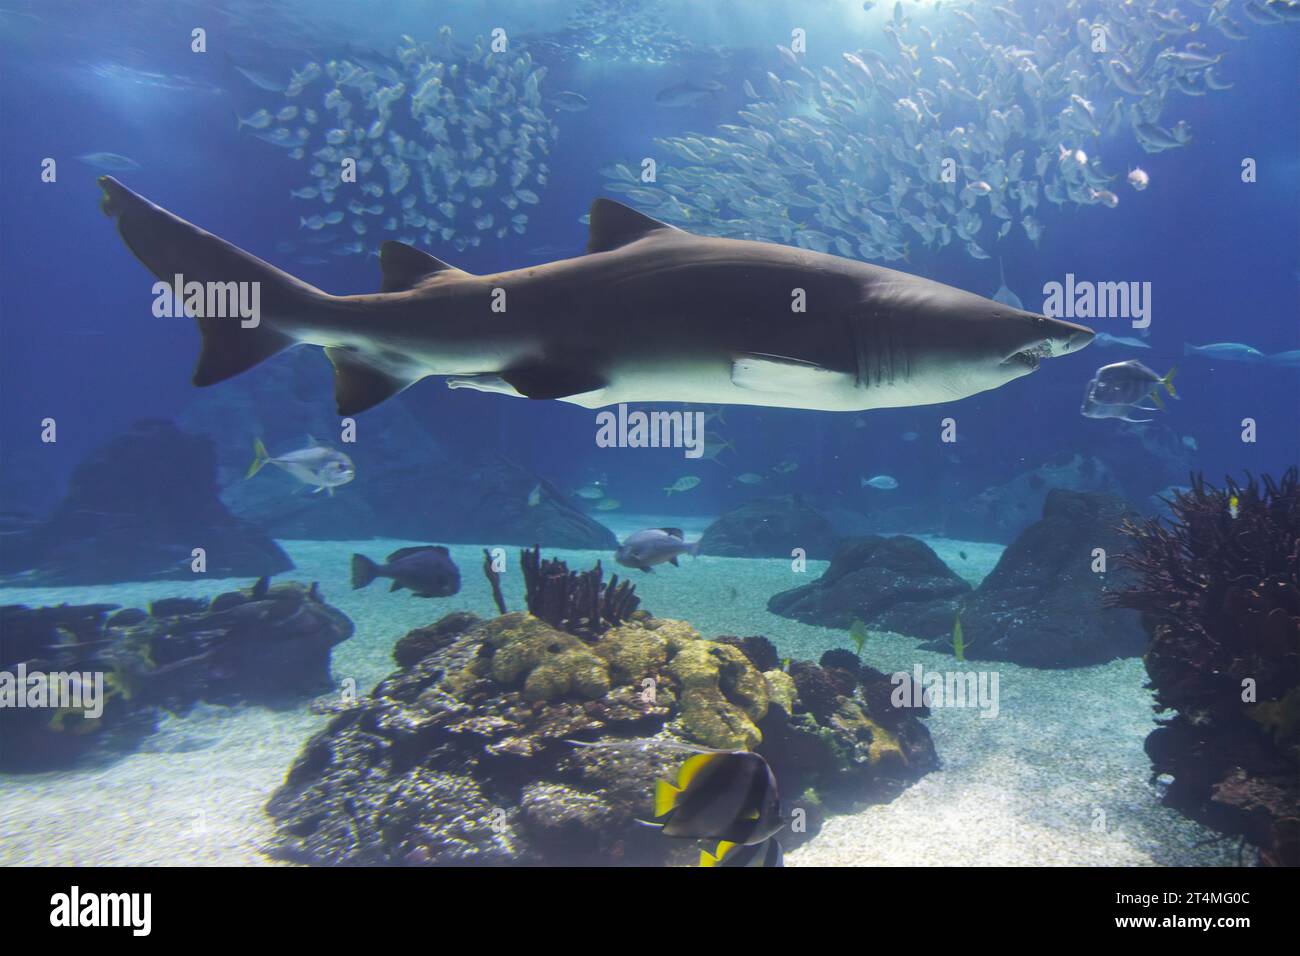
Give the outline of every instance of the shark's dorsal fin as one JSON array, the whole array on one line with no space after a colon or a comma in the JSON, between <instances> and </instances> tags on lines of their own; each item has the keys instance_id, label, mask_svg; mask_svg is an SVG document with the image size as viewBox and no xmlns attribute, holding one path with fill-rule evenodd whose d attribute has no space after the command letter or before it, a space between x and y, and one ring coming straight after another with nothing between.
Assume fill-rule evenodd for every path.
<instances>
[{"instance_id":1,"label":"shark's dorsal fin","mask_svg":"<svg viewBox=\"0 0 1300 956\"><path fill-rule=\"evenodd\" d=\"M609 251L645 237L658 230L680 231L676 227L652 218L621 203L602 197L593 201L590 211L589 239L586 252L593 253Z\"/></svg>"},{"instance_id":2,"label":"shark's dorsal fin","mask_svg":"<svg viewBox=\"0 0 1300 956\"><path fill-rule=\"evenodd\" d=\"M381 288L382 293L404 291L414 287L427 277L445 271L461 271L429 254L404 243L390 240L381 244L380 261L383 278Z\"/></svg>"}]
</instances>

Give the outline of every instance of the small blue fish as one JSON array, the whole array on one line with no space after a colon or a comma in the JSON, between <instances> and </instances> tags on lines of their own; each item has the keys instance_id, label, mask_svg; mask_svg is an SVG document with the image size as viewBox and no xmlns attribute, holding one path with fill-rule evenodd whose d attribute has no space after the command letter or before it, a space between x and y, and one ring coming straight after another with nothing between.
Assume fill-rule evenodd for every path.
<instances>
[{"instance_id":1,"label":"small blue fish","mask_svg":"<svg viewBox=\"0 0 1300 956\"><path fill-rule=\"evenodd\" d=\"M92 152L76 157L82 162L94 168L116 172L136 170L141 168L139 163L127 156L110 152Z\"/></svg>"},{"instance_id":2,"label":"small blue fish","mask_svg":"<svg viewBox=\"0 0 1300 956\"><path fill-rule=\"evenodd\" d=\"M887 475L879 475L869 479L860 479L860 487L871 487L878 490L893 490L898 488L899 484L897 480L891 476Z\"/></svg>"},{"instance_id":3,"label":"small blue fish","mask_svg":"<svg viewBox=\"0 0 1300 956\"><path fill-rule=\"evenodd\" d=\"M1148 343L1138 338L1113 336L1106 333L1098 333L1094 336L1093 345L1100 347L1106 347L1151 348Z\"/></svg>"}]
</instances>

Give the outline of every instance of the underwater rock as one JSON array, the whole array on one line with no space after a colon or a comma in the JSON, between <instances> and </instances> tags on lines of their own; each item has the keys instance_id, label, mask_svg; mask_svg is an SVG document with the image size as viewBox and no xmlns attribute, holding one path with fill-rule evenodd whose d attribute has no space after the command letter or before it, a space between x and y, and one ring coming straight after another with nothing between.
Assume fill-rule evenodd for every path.
<instances>
[{"instance_id":1,"label":"underwater rock","mask_svg":"<svg viewBox=\"0 0 1300 956\"><path fill-rule=\"evenodd\" d=\"M970 585L958 576L923 542L905 535L888 538L873 535L841 541L826 572L814 582L773 595L766 604L770 612L811 624L848 629L856 618L875 630L887 630L923 638L934 637L951 632L953 617L961 599L971 591Z\"/></svg>"},{"instance_id":2,"label":"underwater rock","mask_svg":"<svg viewBox=\"0 0 1300 956\"><path fill-rule=\"evenodd\" d=\"M1041 515L1049 493L1054 489L1122 495L1123 489L1106 464L1097 458L1076 453L1063 453L1055 456L1036 469L1019 475L1004 484L992 486L957 507L945 516L942 533L949 537L974 541L1010 542Z\"/></svg>"},{"instance_id":3,"label":"underwater rock","mask_svg":"<svg viewBox=\"0 0 1300 956\"><path fill-rule=\"evenodd\" d=\"M729 557L789 558L794 549L801 548L809 559L825 559L831 557L837 536L829 521L797 494L753 500L722 515L705 530L700 540L699 553Z\"/></svg>"},{"instance_id":4,"label":"underwater rock","mask_svg":"<svg viewBox=\"0 0 1300 956\"><path fill-rule=\"evenodd\" d=\"M715 639L720 643L731 644L740 648L748 659L760 670L766 672L780 668L781 660L777 650L770 640L763 636L758 635L741 638L730 636L722 636Z\"/></svg>"},{"instance_id":5,"label":"underwater rock","mask_svg":"<svg viewBox=\"0 0 1300 956\"><path fill-rule=\"evenodd\" d=\"M457 460L428 461L384 473L383 478L357 490L367 499L376 517L374 534L452 542L530 545L541 542L547 547L613 551L619 543L612 531L570 504L566 496L546 480L500 455L487 460L469 462ZM529 506L530 494L541 485L538 505ZM358 460L358 479L348 487L361 486L365 478Z\"/></svg>"},{"instance_id":6,"label":"underwater rock","mask_svg":"<svg viewBox=\"0 0 1300 956\"><path fill-rule=\"evenodd\" d=\"M767 717L759 724L764 740L756 749L776 769L784 793L805 793L804 807L813 802L819 809L834 812L853 812L870 803L888 802L939 764L929 732L919 718L928 716L928 710L896 708L890 698L895 687L889 675L861 666L856 674L819 667L808 662L791 662L789 676L797 691L792 712L783 705L770 707ZM772 687L772 700L781 699L778 683Z\"/></svg>"},{"instance_id":7,"label":"underwater rock","mask_svg":"<svg viewBox=\"0 0 1300 956\"><path fill-rule=\"evenodd\" d=\"M246 590L225 592L212 600L168 599L153 602L148 612L105 604L30 608L20 605L0 606L0 672L48 676L78 674L90 683L102 676L101 714L88 716L85 707L0 707L0 770L33 770L65 766L84 758L106 758L130 751L157 728L162 713L183 714L200 702L215 704L254 703L277 706L298 702L331 688L330 659L332 646L352 636L353 624L344 614L324 602L316 586L289 582L272 585L263 578Z\"/></svg>"},{"instance_id":8,"label":"underwater rock","mask_svg":"<svg viewBox=\"0 0 1300 956\"><path fill-rule=\"evenodd\" d=\"M47 521L6 538L0 573L20 575L23 586L87 585L166 578L193 580L192 549L203 548L208 577L254 577L274 574L293 568L291 560L261 529L232 515L217 495L215 449L207 438L182 432L168 421L152 420L136 423L128 433L112 440L76 466L66 495Z\"/></svg>"},{"instance_id":9,"label":"underwater rock","mask_svg":"<svg viewBox=\"0 0 1300 956\"><path fill-rule=\"evenodd\" d=\"M853 676L833 675L840 694L822 721L802 704L793 677L777 669L763 672L739 644L705 639L686 623L639 613L597 635L580 638L524 612L472 623L455 614L405 637L398 645L426 652L343 710L307 745L266 807L279 827L276 857L314 864L458 864L657 865L694 862L702 845L669 839L636 821L653 817L654 780L671 777L690 751L644 743L646 738L714 748L752 747L769 758L787 806L807 809L810 834L787 834L791 846L817 832L826 806L849 808L891 798L938 763L928 733L914 711L897 710ZM747 638L748 646L770 655L766 638Z\"/></svg>"},{"instance_id":10,"label":"underwater rock","mask_svg":"<svg viewBox=\"0 0 1300 956\"><path fill-rule=\"evenodd\" d=\"M292 349L263 363L257 375L240 377L204 394L181 415L188 428L211 435L218 447L222 496L234 514L253 522L277 538L338 540L383 537L458 543L543 544L547 547L612 550L618 545L612 532L570 504L568 496L526 469L502 457L472 461L433 437L400 396L369 411L359 425L356 443L339 444L339 420L329 402L320 400L334 391L332 365L314 349ZM302 493L297 481L273 468L245 481L244 476L253 455L253 439L260 436L273 454L302 445L308 435L347 452L355 464L357 478L330 495ZM528 506L529 495L539 483L543 489L537 506Z\"/></svg>"},{"instance_id":11,"label":"underwater rock","mask_svg":"<svg viewBox=\"0 0 1300 956\"><path fill-rule=\"evenodd\" d=\"M1097 453L1104 455L1110 471L1125 490L1127 499L1141 503L1170 485L1183 483L1191 468L1195 455L1175 430L1157 421L1140 425L1118 422L1095 440Z\"/></svg>"},{"instance_id":12,"label":"underwater rock","mask_svg":"<svg viewBox=\"0 0 1300 956\"><path fill-rule=\"evenodd\" d=\"M399 666L410 666L429 654L451 643L457 636L480 622L478 616L470 612L452 612L431 626L414 629L395 643L392 657Z\"/></svg>"},{"instance_id":13,"label":"underwater rock","mask_svg":"<svg viewBox=\"0 0 1300 956\"><path fill-rule=\"evenodd\" d=\"M1026 666L1046 668L1080 667L1141 655L1147 642L1136 614L1103 608L1104 591L1132 581L1132 575L1117 565L1115 560L1128 546L1119 529L1122 521L1136 516L1122 499L1114 496L1053 489L1048 493L1041 519L1023 532L1006 550L979 588L962 603L961 618L966 658L1009 661ZM1098 547L1106 552L1107 570L1099 574L1092 569ZM951 651L950 635L927 643L929 650ZM954 623L948 620L949 635Z\"/></svg>"},{"instance_id":14,"label":"underwater rock","mask_svg":"<svg viewBox=\"0 0 1300 956\"><path fill-rule=\"evenodd\" d=\"M1163 803L1227 834L1239 835L1259 849L1259 861L1266 865L1300 865L1300 627L1300 475L1294 467L1276 481L1268 477L1216 489L1194 475L1189 490L1172 498L1172 519L1128 522L1122 530L1132 544L1122 560L1137 576L1132 586L1109 596L1109 603L1138 612L1150 641L1144 657L1157 713L1167 714L1145 741L1153 775L1173 778L1163 792Z\"/></svg>"}]
</instances>

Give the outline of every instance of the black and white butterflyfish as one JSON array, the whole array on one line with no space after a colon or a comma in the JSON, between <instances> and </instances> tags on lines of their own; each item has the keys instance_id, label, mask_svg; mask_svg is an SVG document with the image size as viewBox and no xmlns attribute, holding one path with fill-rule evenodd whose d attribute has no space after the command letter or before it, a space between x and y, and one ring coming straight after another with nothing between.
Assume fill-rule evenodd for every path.
<instances>
[{"instance_id":1,"label":"black and white butterflyfish","mask_svg":"<svg viewBox=\"0 0 1300 956\"><path fill-rule=\"evenodd\" d=\"M699 752L682 763L675 782L658 780L655 792L655 816L665 835L681 838L721 840L714 853L701 853L701 866L780 866L782 859L781 849L773 838L784 826L775 776L763 756L747 751Z\"/></svg>"}]
</instances>

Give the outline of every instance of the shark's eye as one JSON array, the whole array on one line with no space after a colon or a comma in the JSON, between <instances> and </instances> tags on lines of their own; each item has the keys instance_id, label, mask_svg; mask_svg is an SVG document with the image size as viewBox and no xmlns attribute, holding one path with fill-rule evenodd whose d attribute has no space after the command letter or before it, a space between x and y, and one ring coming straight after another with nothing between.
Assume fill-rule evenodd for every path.
<instances>
[{"instance_id":1,"label":"shark's eye","mask_svg":"<svg viewBox=\"0 0 1300 956\"><path fill-rule=\"evenodd\" d=\"M1047 324L1047 319L1043 316L1037 316L1034 320L1036 327L1040 328L1045 328Z\"/></svg>"}]
</instances>

